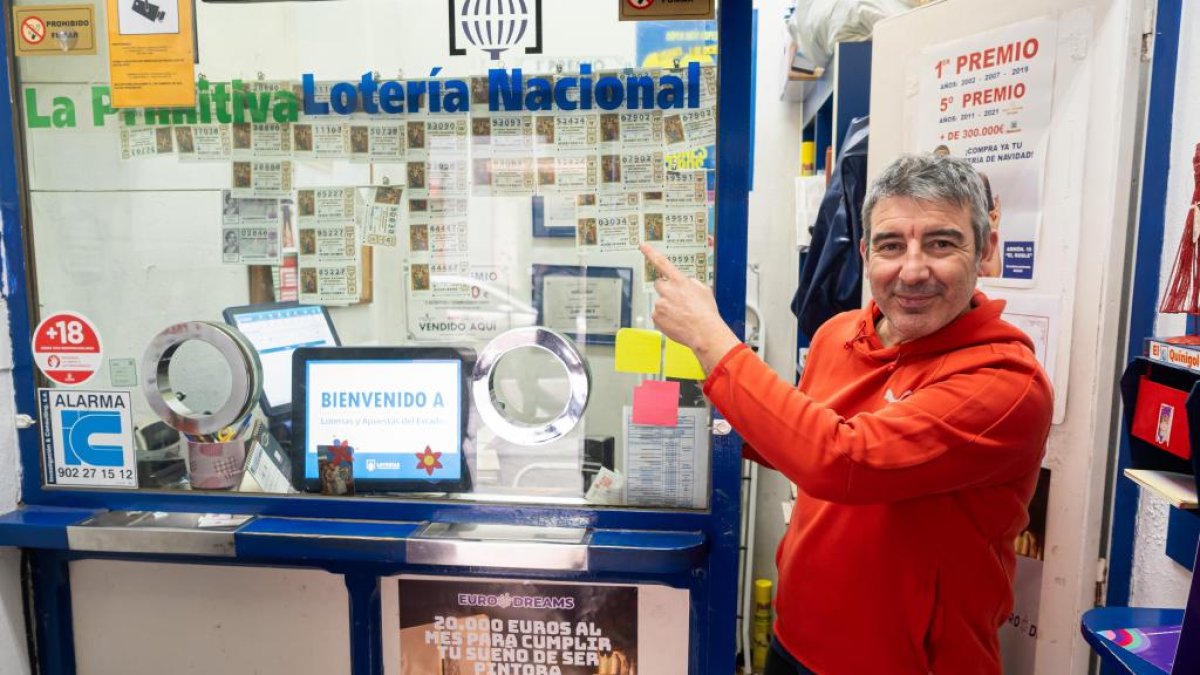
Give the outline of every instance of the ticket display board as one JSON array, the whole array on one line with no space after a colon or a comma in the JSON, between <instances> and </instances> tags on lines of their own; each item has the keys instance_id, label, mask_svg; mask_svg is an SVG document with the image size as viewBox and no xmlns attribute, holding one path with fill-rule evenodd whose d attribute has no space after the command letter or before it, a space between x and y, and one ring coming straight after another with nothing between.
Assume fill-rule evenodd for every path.
<instances>
[{"instance_id":1,"label":"ticket display board","mask_svg":"<svg viewBox=\"0 0 1200 675\"><path fill-rule=\"evenodd\" d=\"M252 413L202 437L185 431L177 443L136 448L140 476L151 462L188 464L196 452L222 472L221 489L236 492L265 489L242 474L267 456L286 456L301 480L269 482L271 491L374 497L410 490L389 487L446 472L426 493L467 500L706 509L710 490L709 411L700 392L701 371L674 365L679 354L665 341L624 341L628 330L653 331L654 274L637 248L646 243L664 252L685 274L710 284L713 276L719 46L713 21L622 22L613 3L558 0L517 4L365 0L347 5L195 4L194 104L152 98L122 108L106 56L17 60L38 292L45 318L62 312L86 315L105 348L87 381L49 383L78 391L129 391L131 424L140 430L160 422L137 383L172 392L173 404L201 416L219 407L231 382L259 382L266 389ZM465 420L437 443L374 454L365 438L420 435L432 427L379 426L379 420L420 422L402 397L382 397L371 415L296 428L288 356L307 347L441 347L479 353L510 330L541 327L568 341L588 373L587 405L567 428L531 442L495 430L470 391L459 401ZM229 362L183 346L148 367L141 359L156 334L183 321L220 322L225 309L248 307L323 307L331 326L324 336L249 336L261 372L229 374ZM545 424L578 403L571 374L553 350L510 350L486 375L486 406L519 426ZM374 369L347 358L331 360L308 374L316 381L343 383L330 396L423 391L443 378L435 361ZM140 489L195 489L186 478L148 483ZM257 428L270 428L279 452L251 441ZM156 27L155 16L135 14L121 21ZM97 8L97 36L114 18ZM343 28L355 39L326 39Z\"/></svg>"}]
</instances>

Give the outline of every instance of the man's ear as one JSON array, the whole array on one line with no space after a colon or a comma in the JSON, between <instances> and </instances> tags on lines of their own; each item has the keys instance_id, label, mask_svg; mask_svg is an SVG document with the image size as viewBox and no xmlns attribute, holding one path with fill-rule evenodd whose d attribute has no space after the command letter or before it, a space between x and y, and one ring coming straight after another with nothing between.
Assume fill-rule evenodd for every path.
<instances>
[{"instance_id":1,"label":"man's ear","mask_svg":"<svg viewBox=\"0 0 1200 675\"><path fill-rule=\"evenodd\" d=\"M980 266L985 261L990 260L994 255L998 255L998 232L989 226L988 233L983 242L983 246L979 260Z\"/></svg>"},{"instance_id":2,"label":"man's ear","mask_svg":"<svg viewBox=\"0 0 1200 675\"><path fill-rule=\"evenodd\" d=\"M860 241L860 254L865 264L867 258L866 237L864 233L864 237Z\"/></svg>"}]
</instances>

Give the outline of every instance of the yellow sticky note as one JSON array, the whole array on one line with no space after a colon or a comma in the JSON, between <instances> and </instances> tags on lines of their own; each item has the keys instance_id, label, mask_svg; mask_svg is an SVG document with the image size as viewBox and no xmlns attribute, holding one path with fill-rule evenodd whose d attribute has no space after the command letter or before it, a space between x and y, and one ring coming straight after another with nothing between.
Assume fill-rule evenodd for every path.
<instances>
[{"instance_id":1,"label":"yellow sticky note","mask_svg":"<svg viewBox=\"0 0 1200 675\"><path fill-rule=\"evenodd\" d=\"M668 338L666 342L666 348L664 360L664 377L694 380L704 380L706 376L697 358L689 348Z\"/></svg>"},{"instance_id":2,"label":"yellow sticky note","mask_svg":"<svg viewBox=\"0 0 1200 675\"><path fill-rule=\"evenodd\" d=\"M661 372L662 333L653 330L629 328L622 328L617 332L615 350L615 370L619 372L639 373L657 375Z\"/></svg>"}]
</instances>

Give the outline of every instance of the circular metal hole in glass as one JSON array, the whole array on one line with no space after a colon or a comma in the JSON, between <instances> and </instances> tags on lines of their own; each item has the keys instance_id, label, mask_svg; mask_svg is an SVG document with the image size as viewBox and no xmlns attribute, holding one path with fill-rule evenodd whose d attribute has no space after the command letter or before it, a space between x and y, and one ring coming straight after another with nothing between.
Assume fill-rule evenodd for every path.
<instances>
[{"instance_id":1,"label":"circular metal hole in glass","mask_svg":"<svg viewBox=\"0 0 1200 675\"><path fill-rule=\"evenodd\" d=\"M565 364L544 348L536 346L527 346L514 349L501 356L492 371L489 383L492 403L503 416L517 424L531 426L545 425L561 415L570 403L570 380Z\"/></svg>"},{"instance_id":2,"label":"circular metal hole in glass","mask_svg":"<svg viewBox=\"0 0 1200 675\"><path fill-rule=\"evenodd\" d=\"M216 347L202 340L191 339L180 343L166 355L165 361L167 377L159 382L166 387L160 390L168 404L178 414L190 417L212 414L226 405L232 393L233 385L233 375L225 358Z\"/></svg>"},{"instance_id":3,"label":"circular metal hole in glass","mask_svg":"<svg viewBox=\"0 0 1200 675\"><path fill-rule=\"evenodd\" d=\"M473 375L472 396L480 416L489 429L501 438L521 445L535 445L549 442L564 436L576 426L585 412L590 392L590 374L586 362L570 339L547 328L536 326L513 329L496 337L480 352ZM565 373L565 390L552 384L556 373ZM562 405L556 404L552 395L557 391L562 395ZM518 356L506 364L515 351Z\"/></svg>"},{"instance_id":4,"label":"circular metal hole in glass","mask_svg":"<svg viewBox=\"0 0 1200 675\"><path fill-rule=\"evenodd\" d=\"M150 408L169 425L182 432L193 435L213 434L243 419L257 402L261 385L261 365L251 347L232 328L209 322L185 322L167 327L152 339L143 357L142 389Z\"/></svg>"}]
</instances>

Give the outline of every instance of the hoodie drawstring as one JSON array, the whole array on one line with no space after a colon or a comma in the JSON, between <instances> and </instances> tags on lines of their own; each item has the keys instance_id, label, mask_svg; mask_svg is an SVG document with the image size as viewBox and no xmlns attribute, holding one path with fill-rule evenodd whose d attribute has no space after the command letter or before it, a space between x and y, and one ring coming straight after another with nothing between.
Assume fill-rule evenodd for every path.
<instances>
[{"instance_id":1,"label":"hoodie drawstring","mask_svg":"<svg viewBox=\"0 0 1200 675\"><path fill-rule=\"evenodd\" d=\"M848 351L852 349L853 343L867 340L868 338L866 327L866 321L861 319L858 323L857 332L852 338L844 343L844 349Z\"/></svg>"}]
</instances>

